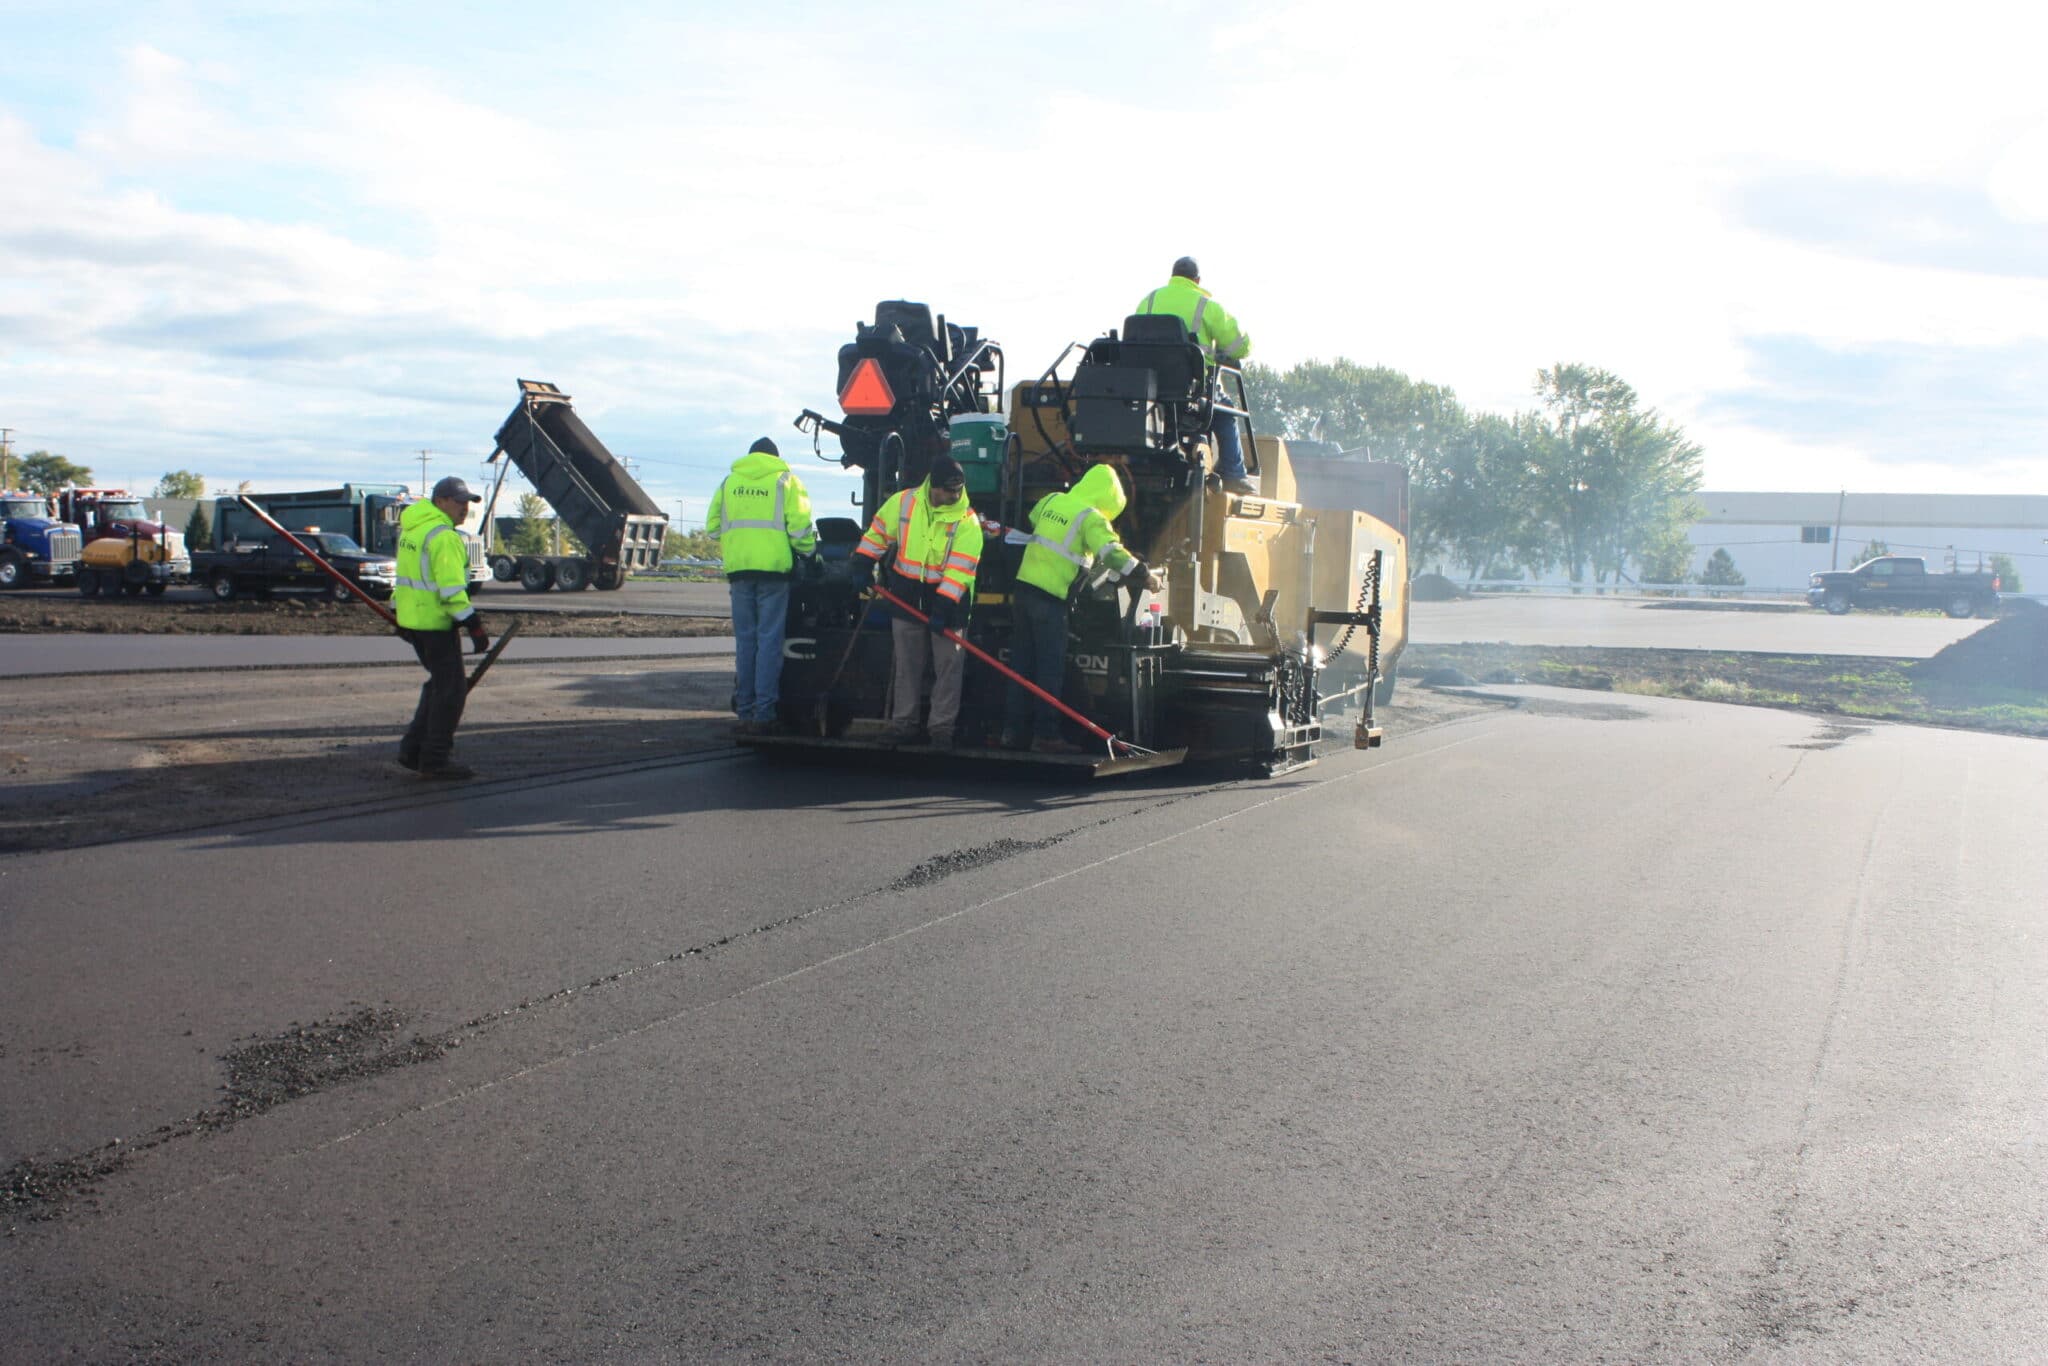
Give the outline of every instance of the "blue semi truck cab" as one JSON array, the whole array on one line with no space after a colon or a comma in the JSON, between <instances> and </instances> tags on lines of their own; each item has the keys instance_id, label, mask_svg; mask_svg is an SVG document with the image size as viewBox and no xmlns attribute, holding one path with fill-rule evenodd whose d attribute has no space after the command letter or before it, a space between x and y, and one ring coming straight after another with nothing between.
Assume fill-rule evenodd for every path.
<instances>
[{"instance_id":1,"label":"blue semi truck cab","mask_svg":"<svg viewBox=\"0 0 2048 1366\"><path fill-rule=\"evenodd\" d=\"M0 492L0 589L13 589L35 583L71 584L75 581L82 544L80 527L58 521L50 514L49 499L35 492Z\"/></svg>"}]
</instances>

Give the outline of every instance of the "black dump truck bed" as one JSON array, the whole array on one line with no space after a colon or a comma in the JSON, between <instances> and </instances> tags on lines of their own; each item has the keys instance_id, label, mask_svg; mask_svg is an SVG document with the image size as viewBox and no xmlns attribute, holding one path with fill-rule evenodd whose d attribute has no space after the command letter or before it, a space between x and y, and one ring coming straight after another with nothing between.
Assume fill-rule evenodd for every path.
<instances>
[{"instance_id":1,"label":"black dump truck bed","mask_svg":"<svg viewBox=\"0 0 2048 1366\"><path fill-rule=\"evenodd\" d=\"M603 566L614 567L621 574L657 568L666 536L667 516L574 412L570 399L552 384L521 379L521 400L495 435L497 445Z\"/></svg>"}]
</instances>

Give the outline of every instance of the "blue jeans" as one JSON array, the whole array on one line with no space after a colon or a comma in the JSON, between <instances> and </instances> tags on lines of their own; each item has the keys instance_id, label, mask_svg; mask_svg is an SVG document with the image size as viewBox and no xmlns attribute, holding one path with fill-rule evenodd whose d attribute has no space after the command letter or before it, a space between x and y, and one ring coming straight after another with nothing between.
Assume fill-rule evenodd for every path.
<instances>
[{"instance_id":1,"label":"blue jeans","mask_svg":"<svg viewBox=\"0 0 2048 1366\"><path fill-rule=\"evenodd\" d=\"M1217 474L1224 479L1242 479L1247 477L1239 426L1241 420L1237 415L1218 412L1212 416L1211 433L1216 439L1218 451Z\"/></svg>"},{"instance_id":2,"label":"blue jeans","mask_svg":"<svg viewBox=\"0 0 2048 1366\"><path fill-rule=\"evenodd\" d=\"M748 577L729 580L735 640L736 677L735 712L740 720L766 722L775 720L782 666L790 581L782 577Z\"/></svg>"},{"instance_id":3,"label":"blue jeans","mask_svg":"<svg viewBox=\"0 0 2048 1366\"><path fill-rule=\"evenodd\" d=\"M1018 584L1012 596L1012 627L1008 662L1014 670L1056 698L1061 696L1067 660L1068 626L1067 604L1031 586ZM1006 735L1044 740L1060 738L1061 714L1012 682L1007 691L1004 730Z\"/></svg>"}]
</instances>

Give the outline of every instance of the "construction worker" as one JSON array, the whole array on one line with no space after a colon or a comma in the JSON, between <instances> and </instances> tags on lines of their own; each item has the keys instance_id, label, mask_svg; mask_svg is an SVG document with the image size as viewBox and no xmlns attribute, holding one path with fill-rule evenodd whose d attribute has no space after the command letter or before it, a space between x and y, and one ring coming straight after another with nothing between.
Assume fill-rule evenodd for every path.
<instances>
[{"instance_id":1,"label":"construction worker","mask_svg":"<svg viewBox=\"0 0 2048 1366\"><path fill-rule=\"evenodd\" d=\"M1070 491L1046 494L1028 514L1031 528L1012 597L1011 668L1056 698L1062 693L1067 655L1069 605L1075 590L1098 562L1112 583L1136 574L1154 593L1162 587L1162 579L1120 543L1111 524L1126 506L1127 496L1114 468L1100 464L1090 467ZM1060 714L1013 682L1007 692L1002 748L1046 754L1075 754L1083 750L1060 736Z\"/></svg>"},{"instance_id":2,"label":"construction worker","mask_svg":"<svg viewBox=\"0 0 2048 1366\"><path fill-rule=\"evenodd\" d=\"M762 437L735 464L712 497L706 520L706 531L717 537L730 592L735 639L737 735L775 733L790 586L800 559L815 572L817 564L817 539L808 492L769 438Z\"/></svg>"},{"instance_id":3,"label":"construction worker","mask_svg":"<svg viewBox=\"0 0 2048 1366\"><path fill-rule=\"evenodd\" d=\"M431 498L406 505L401 516L393 604L400 629L428 673L412 721L399 745L398 763L428 780L467 780L475 771L452 758L455 731L465 708L467 688L458 631L466 632L476 654L488 649L489 637L467 594L469 559L466 544L457 530L481 496L471 492L461 478L449 475L434 486Z\"/></svg>"},{"instance_id":4,"label":"construction worker","mask_svg":"<svg viewBox=\"0 0 2048 1366\"><path fill-rule=\"evenodd\" d=\"M1179 317L1195 341L1223 361L1238 365L1250 355L1252 341L1236 320L1200 283L1199 268L1193 257L1183 256L1174 263L1168 284L1147 294L1133 311L1141 315L1164 314ZM1212 419L1211 432L1217 442L1217 474L1228 492L1255 495L1259 488L1247 475L1237 417L1219 412Z\"/></svg>"},{"instance_id":5,"label":"construction worker","mask_svg":"<svg viewBox=\"0 0 2048 1366\"><path fill-rule=\"evenodd\" d=\"M961 647L940 634L947 629L965 632L984 541L983 523L972 511L961 466L947 454L934 455L928 477L918 486L898 492L882 505L851 559L854 584L863 589L873 584L885 559L891 567L883 582L896 595L928 615L928 623L920 624L892 606L893 658L890 719L883 738L893 744L913 743L917 735L920 697L928 659L933 677L927 729L932 746L950 748L960 705L965 656Z\"/></svg>"}]
</instances>

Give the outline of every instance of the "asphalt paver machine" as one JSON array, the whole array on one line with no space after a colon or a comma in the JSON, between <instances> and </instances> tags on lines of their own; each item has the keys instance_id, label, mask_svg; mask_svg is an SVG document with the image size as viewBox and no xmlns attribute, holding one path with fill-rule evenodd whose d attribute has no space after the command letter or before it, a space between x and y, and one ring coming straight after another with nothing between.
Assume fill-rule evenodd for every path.
<instances>
[{"instance_id":1,"label":"asphalt paver machine","mask_svg":"<svg viewBox=\"0 0 2048 1366\"><path fill-rule=\"evenodd\" d=\"M1242 374L1195 343L1177 318L1132 317L1094 342L1073 344L1042 374L1005 392L1001 348L910 301L877 305L874 322L859 324L838 365L841 417L806 410L797 420L822 456L862 475L853 516L832 516L823 498L813 498L827 568L794 585L781 683L781 734L742 737L740 743L775 755L1053 768L1098 777L1189 761L1240 765L1271 775L1309 763L1322 736L1320 681L1336 653L1354 651L1363 664L1354 744L1377 746L1382 733L1372 719L1373 687L1385 631L1382 585L1406 554L1394 528L1376 522L1361 536L1348 520L1344 569L1316 574L1317 513L1296 501L1284 442L1252 432ZM885 607L860 595L847 577L847 557L867 522L891 493L921 481L934 454L948 450L965 470L974 512L1016 533L987 536L966 640L988 661L969 660L954 747L890 745L880 737L892 669ZM1008 655L1011 592L1030 512L1039 497L1071 486L1090 465L1113 465L1129 495L1116 525L1120 540L1165 578L1156 595L1137 581L1081 576L1070 604L1068 661L1061 701L1089 720L1067 731L1091 751L1075 757L995 749L1008 681L996 666ZM1216 424L1239 423L1259 495L1231 495L1214 475ZM837 436L839 455L822 450L822 436Z\"/></svg>"}]
</instances>

